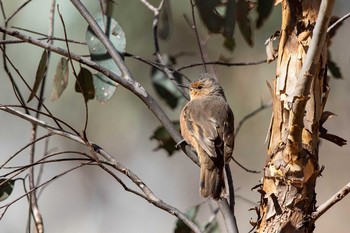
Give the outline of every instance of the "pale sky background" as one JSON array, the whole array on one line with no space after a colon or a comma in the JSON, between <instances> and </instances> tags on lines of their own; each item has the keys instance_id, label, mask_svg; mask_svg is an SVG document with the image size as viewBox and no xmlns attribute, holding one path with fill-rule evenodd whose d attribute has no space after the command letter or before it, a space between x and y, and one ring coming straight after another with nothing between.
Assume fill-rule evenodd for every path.
<instances>
[{"instance_id":1,"label":"pale sky background","mask_svg":"<svg viewBox=\"0 0 350 233\"><path fill-rule=\"evenodd\" d=\"M198 194L198 184L199 170L181 151L169 158L163 150L155 152L156 142L148 139L159 123L155 117L141 101L123 87L118 87L114 97L106 104L100 104L95 100L89 102L89 118L88 137L115 156L117 160L136 173L154 192L159 198L183 211L204 201ZM39 200L39 204L44 220L46 232L54 233L63 232L106 233L147 232L157 233L174 232L176 217L155 207L144 200L127 192L107 174L97 167L84 167L59 179L45 188ZM274 79L276 63L248 67L215 67L216 74L224 87L227 98L235 114L236 124L246 115L270 99L266 82ZM344 80L330 79L331 92L325 109L338 115L330 119L325 125L329 132L350 140L350 51L349 47L350 35L350 22L346 21L333 40L331 50L333 59L341 68ZM124 29L127 39L127 52L153 60L152 20L153 14L138 0L117 0L114 17ZM326 141L321 141L320 154L320 165L326 166L323 175L317 181L317 200L320 205L342 187L350 181L350 149L348 144L342 148ZM251 169L260 170L264 167L267 146L264 142L272 110L267 109L248 121L242 128L237 138L234 156L237 160ZM237 27L235 34L238 46L232 55L223 49L221 36L211 36L206 49L211 60L217 60L221 54L237 62L259 61L265 58L264 41L280 27L280 6L277 6L263 28L253 32L255 45L252 49L245 44ZM53 54L48 74L46 97L46 103L54 115L67 122L80 132L83 128L84 118L84 108L82 96L74 91L74 78L71 73L68 87L61 98L55 102L49 101L50 91L56 65L60 56ZM260 195L250 189L261 180L262 174L251 174L244 171L235 164L231 163L233 178L237 196L236 203L236 215L241 233L251 230L249 219L256 220L256 214L249 210L259 201ZM198 52L195 35L183 18L183 14L190 15L190 1L172 1L173 17L173 29L171 39L160 43L162 52L173 54L184 51ZM1 111L0 113L1 129L0 133L1 163L30 141L30 124ZM12 21L11 25L43 33L48 32L48 14L51 1L45 0L33 0ZM8 45L8 55L16 64L28 83L33 83L42 50L33 45ZM334 232L349 232L350 197L346 197L317 221L315 232L321 233ZM0 223L0 232L12 233L25 232L28 212L27 199L23 199L10 207ZM59 0L60 9L65 21L69 38L84 42L87 25L69 0ZM161 104L172 119L178 119L182 105L173 112L158 98L150 83L150 66L128 58L126 62L134 76ZM1 67L0 104L17 104L8 78ZM84 151L84 147L61 137L54 136L49 145L51 151L75 150ZM47 180L78 163L56 163L45 166L42 179ZM335 2L334 15L342 16L350 11L350 3L345 0ZM24 1L3 0L3 4L8 16ZM11 166L27 164L30 151L26 150L14 159ZM10 202L23 193L23 186L18 181L12 195L0 205ZM55 28L55 36L63 37L61 22L56 11ZM177 60L179 66L200 60L198 55ZM91 13L97 13L99 9L98 1L85 1ZM194 80L202 68L196 68L185 71L187 76ZM76 46L71 48L75 53L88 54L87 46ZM208 206L204 204L199 221L204 221L208 216ZM25 99L30 93L16 76ZM43 150L43 144L39 144L37 153L39 159ZM117 175L134 187L122 174ZM57 46L65 47L63 42L55 42ZM206 37L205 31L201 31L201 36ZM0 171L0 175L6 174L5 170ZM226 228L221 225L222 233Z\"/></svg>"}]
</instances>

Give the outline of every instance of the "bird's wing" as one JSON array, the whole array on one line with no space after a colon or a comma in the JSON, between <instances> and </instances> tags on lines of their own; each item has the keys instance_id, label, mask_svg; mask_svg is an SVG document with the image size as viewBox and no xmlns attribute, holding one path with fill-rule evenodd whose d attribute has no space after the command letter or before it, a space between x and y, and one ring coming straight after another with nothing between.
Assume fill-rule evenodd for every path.
<instances>
[{"instance_id":1,"label":"bird's wing","mask_svg":"<svg viewBox=\"0 0 350 233\"><path fill-rule=\"evenodd\" d=\"M226 121L224 123L223 139L224 143L224 155L225 163L229 163L232 154L234 149L234 116L232 110L228 107L227 112L228 110L228 117Z\"/></svg>"},{"instance_id":2,"label":"bird's wing","mask_svg":"<svg viewBox=\"0 0 350 233\"><path fill-rule=\"evenodd\" d=\"M210 157L217 157L217 149L221 147L216 144L222 143L218 137L218 133L219 123L212 115L212 111L204 107L203 106L203 102L201 103L197 101L191 101L185 111L186 117L186 125L188 130L191 134L196 140L199 145Z\"/></svg>"}]
</instances>

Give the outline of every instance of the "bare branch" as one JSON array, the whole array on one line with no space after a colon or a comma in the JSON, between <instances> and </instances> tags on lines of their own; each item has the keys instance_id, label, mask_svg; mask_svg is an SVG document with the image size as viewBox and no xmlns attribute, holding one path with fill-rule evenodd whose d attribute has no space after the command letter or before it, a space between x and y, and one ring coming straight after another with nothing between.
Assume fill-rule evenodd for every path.
<instances>
[{"instance_id":1,"label":"bare branch","mask_svg":"<svg viewBox=\"0 0 350 233\"><path fill-rule=\"evenodd\" d=\"M203 67L205 72L207 73L208 72L207 69L202 46L198 31L197 25L196 22L195 12L195 8L196 2L195 4L194 0L190 0L191 8L192 19L192 23L191 27L195 32L197 43L200 53Z\"/></svg>"},{"instance_id":2,"label":"bare branch","mask_svg":"<svg viewBox=\"0 0 350 233\"><path fill-rule=\"evenodd\" d=\"M115 62L120 70L122 74L122 78L126 79L127 80L134 81L131 73L125 64L123 60L118 52L111 42L100 27L99 26L93 17L86 8L81 2L80 0L71 0L72 3L83 17L97 36L101 41L107 50L109 54Z\"/></svg>"},{"instance_id":3,"label":"bare branch","mask_svg":"<svg viewBox=\"0 0 350 233\"><path fill-rule=\"evenodd\" d=\"M326 33L331 15L331 12L334 4L334 0L322 0L314 31L313 32L313 36L307 53L301 70L299 76L298 81L296 85L295 92L292 96L307 96L309 92L312 80L309 76L314 73L315 65L319 60L323 45L324 45L326 37Z\"/></svg>"},{"instance_id":4,"label":"bare branch","mask_svg":"<svg viewBox=\"0 0 350 233\"><path fill-rule=\"evenodd\" d=\"M68 132L55 127L47 123L32 116L28 114L23 113L10 107L4 105L0 105L0 110L2 110L11 114L19 117L34 124L44 128L53 133L59 135L66 137L74 141L78 142L82 144L85 144L83 140L78 136Z\"/></svg>"},{"instance_id":5,"label":"bare branch","mask_svg":"<svg viewBox=\"0 0 350 233\"><path fill-rule=\"evenodd\" d=\"M29 191L7 204L2 206L0 206L0 209L4 209L4 211L0 216L0 220L2 219L5 214L7 210L11 205L29 194L46 185L68 173L77 169L90 163L93 163L91 162L87 163L80 164L79 166L77 166L72 168L60 174L55 176L43 183L34 187L34 188L29 190Z\"/></svg>"},{"instance_id":6,"label":"bare branch","mask_svg":"<svg viewBox=\"0 0 350 233\"><path fill-rule=\"evenodd\" d=\"M236 128L235 129L235 137L236 137L241 128L244 123L252 117L264 110L271 107L272 105L272 101L268 102L270 103L264 104L262 103L258 108L244 116L239 122Z\"/></svg>"},{"instance_id":7,"label":"bare branch","mask_svg":"<svg viewBox=\"0 0 350 233\"><path fill-rule=\"evenodd\" d=\"M133 93L144 102L157 118L163 125L167 130L175 142L179 142L183 139L182 137L171 121L157 103L146 91L139 83L133 80L127 80L111 72L107 69L84 57L73 53L70 53L72 59L88 66L102 73L112 80L120 84ZM29 43L49 50L59 54L66 57L69 57L69 54L66 50L25 35L17 31L9 29L5 27L0 26L0 32L2 32L23 40ZM189 146L185 145L182 142L181 148L187 155L191 160L198 164L198 159L196 155Z\"/></svg>"},{"instance_id":8,"label":"bare branch","mask_svg":"<svg viewBox=\"0 0 350 233\"><path fill-rule=\"evenodd\" d=\"M125 175L135 183L142 191L146 196L148 198L144 198L148 201L157 207L164 210L180 219L189 227L195 232L197 233L202 232L200 228L183 213L174 207L166 203L157 197L139 177L134 173L130 170L125 167L120 163L116 161L113 157L101 148L97 146L96 145L95 150L95 151L101 155L108 161L109 161L110 165Z\"/></svg>"},{"instance_id":9,"label":"bare branch","mask_svg":"<svg viewBox=\"0 0 350 233\"><path fill-rule=\"evenodd\" d=\"M36 140L29 143L23 147L14 154L7 159L0 167L0 169L4 168L9 162L24 150L29 147L34 143L36 143L44 139L53 135L52 133L48 133L50 134L43 135L43 136L36 139Z\"/></svg>"},{"instance_id":10,"label":"bare branch","mask_svg":"<svg viewBox=\"0 0 350 233\"><path fill-rule=\"evenodd\" d=\"M330 32L340 24L344 22L342 21L344 21L350 17L350 12L348 13L342 17L340 18L330 26L328 27L327 32L328 33Z\"/></svg>"},{"instance_id":11,"label":"bare branch","mask_svg":"<svg viewBox=\"0 0 350 233\"><path fill-rule=\"evenodd\" d=\"M218 202L221 213L222 212L224 219L227 231L227 232L232 233L237 233L240 231L238 231L236 219L231 207L228 204L225 198L218 201Z\"/></svg>"},{"instance_id":12,"label":"bare branch","mask_svg":"<svg viewBox=\"0 0 350 233\"><path fill-rule=\"evenodd\" d=\"M232 62L214 61L205 62L206 65L214 65L229 66L249 66L263 64L267 63L266 59L264 60L253 62ZM181 71L185 69L191 68L204 65L203 64L203 62L196 62L198 63L194 63L180 67L177 71Z\"/></svg>"},{"instance_id":13,"label":"bare branch","mask_svg":"<svg viewBox=\"0 0 350 233\"><path fill-rule=\"evenodd\" d=\"M156 14L157 11L158 13L159 15L159 9L155 7L146 0L140 0L145 6ZM161 2L162 5L163 0Z\"/></svg>"},{"instance_id":14,"label":"bare branch","mask_svg":"<svg viewBox=\"0 0 350 233\"><path fill-rule=\"evenodd\" d=\"M0 110L5 111L22 118L46 129L55 134L63 136L80 143L88 146L92 145L94 151L99 154L106 159L109 165L113 167L124 174L134 182L143 192L147 196L146 200L158 207L177 217L186 223L193 231L197 233L202 232L199 227L190 220L187 216L177 209L164 202L155 195L145 184L138 176L121 164L116 161L115 158L105 151L99 146L90 142L87 142L81 138L68 132L58 129L46 123L27 114L25 114L14 109L6 106L0 105Z\"/></svg>"},{"instance_id":15,"label":"bare branch","mask_svg":"<svg viewBox=\"0 0 350 233\"><path fill-rule=\"evenodd\" d=\"M6 20L6 16L3 4L2 0L0 0L0 6L2 14L4 20Z\"/></svg>"},{"instance_id":16,"label":"bare branch","mask_svg":"<svg viewBox=\"0 0 350 233\"><path fill-rule=\"evenodd\" d=\"M71 54L69 44L67 40L67 33L63 17L59 9L59 6L57 6L58 11L61 22L63 27L65 40L66 45L68 54L69 56L68 58L70 62L72 70L73 70L73 74L76 80L78 80L78 76L73 64L73 59L72 61ZM86 96L84 95L82 95L84 99L85 120L83 132L84 132L84 135L86 135L86 130L88 125L89 113ZM80 89L81 90L83 90L83 88L81 88L81 86L79 82L77 82ZM102 5L102 2L101 3Z\"/></svg>"},{"instance_id":17,"label":"bare branch","mask_svg":"<svg viewBox=\"0 0 350 233\"><path fill-rule=\"evenodd\" d=\"M348 183L340 190L325 202L317 208L317 209L312 215L312 224L328 210L334 205L343 199L346 195L350 193L350 183Z\"/></svg>"},{"instance_id":18,"label":"bare branch","mask_svg":"<svg viewBox=\"0 0 350 233\"><path fill-rule=\"evenodd\" d=\"M163 0L159 4L158 8L149 8L153 11L154 15L152 24L153 32L153 38L155 50L155 54L159 62L162 66L164 72L167 76L172 82L180 93L188 100L189 100L189 94L186 92L181 88L179 86L171 70L167 67L165 62L160 52L159 42L158 37L158 25L160 13L163 4ZM147 4L147 1L143 1L143 2Z\"/></svg>"},{"instance_id":19,"label":"bare branch","mask_svg":"<svg viewBox=\"0 0 350 233\"><path fill-rule=\"evenodd\" d=\"M5 24L7 24L16 14L17 16L17 12L18 14L26 5L32 1L33 0L28 0L25 2L12 13L12 15L11 15L6 19Z\"/></svg>"}]
</instances>

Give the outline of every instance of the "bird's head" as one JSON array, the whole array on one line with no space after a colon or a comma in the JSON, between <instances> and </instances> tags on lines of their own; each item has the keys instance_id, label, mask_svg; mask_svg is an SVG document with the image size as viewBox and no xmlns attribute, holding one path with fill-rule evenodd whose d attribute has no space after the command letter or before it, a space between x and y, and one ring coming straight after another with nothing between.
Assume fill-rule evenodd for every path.
<instances>
[{"instance_id":1,"label":"bird's head","mask_svg":"<svg viewBox=\"0 0 350 233\"><path fill-rule=\"evenodd\" d=\"M199 80L194 82L189 85L189 90L190 98L191 100L202 97L207 96L218 96L222 97L226 100L223 89L216 79L211 75L206 73L207 74L201 74Z\"/></svg>"}]
</instances>

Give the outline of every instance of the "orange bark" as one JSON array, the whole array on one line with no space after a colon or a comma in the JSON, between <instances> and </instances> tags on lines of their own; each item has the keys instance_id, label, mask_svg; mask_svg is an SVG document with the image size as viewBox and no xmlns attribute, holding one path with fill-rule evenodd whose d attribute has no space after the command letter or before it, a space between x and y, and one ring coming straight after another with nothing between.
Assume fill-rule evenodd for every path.
<instances>
[{"instance_id":1,"label":"orange bark","mask_svg":"<svg viewBox=\"0 0 350 233\"><path fill-rule=\"evenodd\" d=\"M276 78L273 82L273 87L269 86L273 100L273 113L268 148L268 152L265 166L263 183L260 191L262 195L258 213L257 232L310 232L314 231L314 225L310 220L311 213L315 211L316 199L315 187L316 179L321 171L318 162L319 132L319 124L329 91L326 73L327 50L326 42L322 49L321 56L314 69L316 73L299 76L311 40L321 0L305 0L301 1L295 0L283 0L282 5L282 23L276 74ZM308 96L295 96L298 78L312 78ZM301 106L296 109L292 107Z\"/></svg>"}]
</instances>

